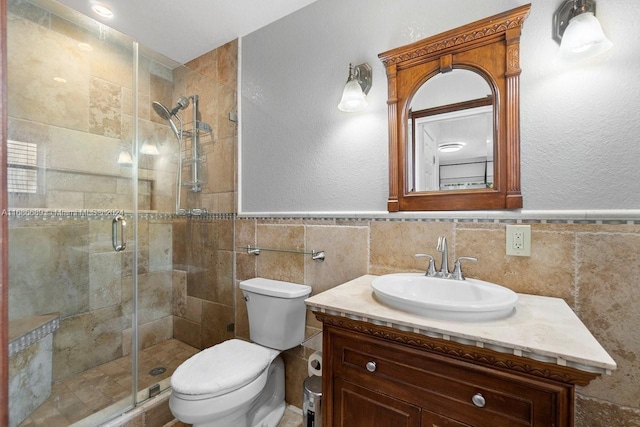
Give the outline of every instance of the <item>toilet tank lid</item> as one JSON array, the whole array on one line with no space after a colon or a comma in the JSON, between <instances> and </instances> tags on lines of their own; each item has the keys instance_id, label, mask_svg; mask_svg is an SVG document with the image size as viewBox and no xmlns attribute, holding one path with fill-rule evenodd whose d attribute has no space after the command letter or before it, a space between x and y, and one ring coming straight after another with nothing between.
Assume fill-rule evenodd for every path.
<instances>
[{"instance_id":1,"label":"toilet tank lid","mask_svg":"<svg viewBox=\"0 0 640 427\"><path fill-rule=\"evenodd\" d=\"M268 279L262 278L254 278L240 282L240 289L259 294L281 298L296 298L309 296L311 292L311 287L306 285Z\"/></svg>"}]
</instances>

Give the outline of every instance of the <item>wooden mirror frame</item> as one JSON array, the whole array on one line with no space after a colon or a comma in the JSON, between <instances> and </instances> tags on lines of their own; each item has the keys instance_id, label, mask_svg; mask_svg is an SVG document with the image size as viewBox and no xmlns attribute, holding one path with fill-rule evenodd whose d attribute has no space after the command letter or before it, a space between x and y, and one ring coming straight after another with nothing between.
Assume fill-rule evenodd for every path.
<instances>
[{"instance_id":1,"label":"wooden mirror frame","mask_svg":"<svg viewBox=\"0 0 640 427\"><path fill-rule=\"evenodd\" d=\"M389 191L388 208L390 212L398 211L522 209L523 203L520 187L520 128L519 105L519 44L522 27L532 5L528 4L380 54L378 54L386 69L388 81L389 159ZM450 71L456 68L471 70L483 76L492 89L494 102L494 188L465 190L409 192L407 180L407 125L410 103L414 94L430 77Z\"/></svg>"}]
</instances>

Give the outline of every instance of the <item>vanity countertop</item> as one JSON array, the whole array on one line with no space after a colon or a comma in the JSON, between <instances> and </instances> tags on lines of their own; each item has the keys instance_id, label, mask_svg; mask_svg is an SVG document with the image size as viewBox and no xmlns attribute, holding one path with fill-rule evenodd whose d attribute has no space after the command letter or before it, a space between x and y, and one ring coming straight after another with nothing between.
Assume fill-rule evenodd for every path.
<instances>
[{"instance_id":1,"label":"vanity countertop","mask_svg":"<svg viewBox=\"0 0 640 427\"><path fill-rule=\"evenodd\" d=\"M479 322L459 322L434 319L403 312L387 306L376 300L370 285L375 276L365 275L306 299L306 303L310 310L417 333L432 337L493 350L599 374L609 374L618 367L615 362L563 299L518 293L519 301L513 314L505 319Z\"/></svg>"}]
</instances>

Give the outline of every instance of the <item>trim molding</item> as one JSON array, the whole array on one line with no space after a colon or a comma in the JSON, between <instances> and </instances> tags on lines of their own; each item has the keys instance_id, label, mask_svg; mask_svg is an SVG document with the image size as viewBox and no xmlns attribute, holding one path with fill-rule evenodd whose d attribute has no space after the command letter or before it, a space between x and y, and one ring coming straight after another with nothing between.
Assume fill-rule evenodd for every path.
<instances>
[{"instance_id":1,"label":"trim molding","mask_svg":"<svg viewBox=\"0 0 640 427\"><path fill-rule=\"evenodd\" d=\"M382 211L324 212L320 211L312 212L243 212L236 215L238 219L285 219L342 220L346 219L380 221L424 221L447 222L496 223L541 223L596 224L640 224L640 209L621 209L619 210L526 210L504 211L450 211L428 212L391 212Z\"/></svg>"},{"instance_id":2,"label":"trim molding","mask_svg":"<svg viewBox=\"0 0 640 427\"><path fill-rule=\"evenodd\" d=\"M565 383L585 386L599 375L550 363L539 362L535 360L497 352L489 349L479 348L454 342L438 339L406 331L401 331L388 327L376 325L366 322L314 312L317 319L326 325L355 332L415 348L447 356L493 368L525 374Z\"/></svg>"}]
</instances>

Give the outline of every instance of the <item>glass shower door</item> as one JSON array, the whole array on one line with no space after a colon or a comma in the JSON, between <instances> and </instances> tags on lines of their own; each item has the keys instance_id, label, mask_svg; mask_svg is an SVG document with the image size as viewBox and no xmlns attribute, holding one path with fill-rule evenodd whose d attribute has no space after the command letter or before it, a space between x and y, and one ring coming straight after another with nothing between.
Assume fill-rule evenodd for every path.
<instances>
[{"instance_id":1,"label":"glass shower door","mask_svg":"<svg viewBox=\"0 0 640 427\"><path fill-rule=\"evenodd\" d=\"M137 172L133 144L135 140L136 44L127 38L54 2L42 1L8 0L8 172L9 218L10 426L26 425L31 422L51 426L65 426L80 422L86 425L96 425L134 405L134 377L135 293L137 277L136 238L136 214ZM117 216L127 221L127 228L123 222L112 223ZM123 248L123 230L128 244Z\"/></svg>"}]
</instances>

